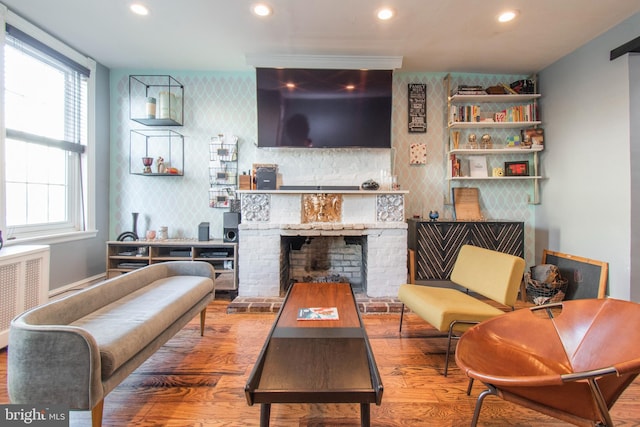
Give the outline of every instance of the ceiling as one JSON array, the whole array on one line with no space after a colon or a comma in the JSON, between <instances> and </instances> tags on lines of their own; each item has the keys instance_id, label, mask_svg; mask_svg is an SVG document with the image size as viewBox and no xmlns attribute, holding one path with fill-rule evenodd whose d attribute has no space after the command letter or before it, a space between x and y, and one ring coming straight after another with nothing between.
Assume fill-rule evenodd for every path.
<instances>
[{"instance_id":1,"label":"ceiling","mask_svg":"<svg viewBox=\"0 0 640 427\"><path fill-rule=\"evenodd\" d=\"M149 16L137 16L129 11L130 0L0 0L11 10L109 68L185 70L250 70L245 55L265 54L282 55L402 56L402 71L504 73L525 74L539 71L639 11L640 0L285 0L267 0L275 12L268 18L258 18L249 10L254 0L136 0L150 7ZM517 19L507 24L497 24L496 15L509 7L520 11ZM384 5L392 6L397 15L389 21L377 21L375 10Z\"/></svg>"}]
</instances>

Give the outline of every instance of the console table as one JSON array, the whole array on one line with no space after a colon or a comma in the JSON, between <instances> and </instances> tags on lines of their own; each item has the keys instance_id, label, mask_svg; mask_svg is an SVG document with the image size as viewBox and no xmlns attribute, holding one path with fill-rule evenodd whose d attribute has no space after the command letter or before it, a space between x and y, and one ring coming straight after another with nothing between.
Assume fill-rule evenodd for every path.
<instances>
[{"instance_id":1,"label":"console table","mask_svg":"<svg viewBox=\"0 0 640 427\"><path fill-rule=\"evenodd\" d=\"M427 221L415 219L408 219L408 248L415 251L415 264L416 280L448 280L458 253L462 245L469 244L506 253L524 258L524 223L511 221Z\"/></svg>"}]
</instances>

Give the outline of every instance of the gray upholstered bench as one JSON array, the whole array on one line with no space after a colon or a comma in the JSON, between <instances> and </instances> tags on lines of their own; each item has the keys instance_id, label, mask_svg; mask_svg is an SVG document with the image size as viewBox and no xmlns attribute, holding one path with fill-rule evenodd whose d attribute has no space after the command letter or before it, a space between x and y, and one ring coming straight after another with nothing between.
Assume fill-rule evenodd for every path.
<instances>
[{"instance_id":1,"label":"gray upholstered bench","mask_svg":"<svg viewBox=\"0 0 640 427\"><path fill-rule=\"evenodd\" d=\"M215 272L212 266L205 262L177 261L151 265L106 281L62 299L34 308L15 318L10 325L8 352L8 389L10 402L24 404L60 404L76 410L91 410L93 427L101 426L104 397L194 317L200 312L201 336L204 331L205 314L208 303L213 300Z\"/></svg>"}]
</instances>

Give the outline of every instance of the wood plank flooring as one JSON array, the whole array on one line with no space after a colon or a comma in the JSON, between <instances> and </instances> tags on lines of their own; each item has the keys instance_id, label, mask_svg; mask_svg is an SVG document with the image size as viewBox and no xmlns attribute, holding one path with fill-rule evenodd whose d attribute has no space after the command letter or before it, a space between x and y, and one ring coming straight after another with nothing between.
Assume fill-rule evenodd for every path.
<instances>
[{"instance_id":1,"label":"wood plank flooring","mask_svg":"<svg viewBox=\"0 0 640 427\"><path fill-rule=\"evenodd\" d=\"M105 400L103 426L259 426L259 406L248 406L244 394L244 385L275 318L275 313L226 314L228 301L217 299L208 308L205 336L199 336L199 319L196 318L109 394ZM436 331L415 315L406 313L402 336L398 334L399 314L370 314L363 317L385 388L381 406L371 405L372 426L469 426L476 398L483 389L481 384L475 385L471 397L466 395L467 378L452 364L447 379L442 376L445 345L445 338L430 338ZM271 426L312 427L330 426L342 427L359 425L359 406L350 404L273 404L271 414ZM480 419L480 426L567 426L565 423L489 396L485 401ZM640 426L640 380L636 380L622 396L611 411L617 426ZM8 403L6 384L7 349L0 352L0 403ZM73 411L71 415L71 426L90 426L90 413Z\"/></svg>"}]
</instances>

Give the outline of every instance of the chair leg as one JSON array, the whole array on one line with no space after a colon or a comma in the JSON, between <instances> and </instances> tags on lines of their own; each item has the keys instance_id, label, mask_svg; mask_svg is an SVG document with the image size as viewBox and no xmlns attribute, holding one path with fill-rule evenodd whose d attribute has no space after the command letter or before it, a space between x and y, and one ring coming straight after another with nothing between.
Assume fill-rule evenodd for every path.
<instances>
[{"instance_id":1,"label":"chair leg","mask_svg":"<svg viewBox=\"0 0 640 427\"><path fill-rule=\"evenodd\" d=\"M453 333L453 329L454 325L458 322L454 321L450 324L448 335L447 346L445 361L444 376L445 377L447 377L448 371L449 361L451 349L451 344Z\"/></svg>"},{"instance_id":2,"label":"chair leg","mask_svg":"<svg viewBox=\"0 0 640 427\"><path fill-rule=\"evenodd\" d=\"M103 413L104 403L104 399L101 400L101 401L97 403L91 411L92 421L92 427L101 427L102 423Z\"/></svg>"},{"instance_id":3,"label":"chair leg","mask_svg":"<svg viewBox=\"0 0 640 427\"><path fill-rule=\"evenodd\" d=\"M470 378L467 390L467 395L470 396L474 382L474 378Z\"/></svg>"},{"instance_id":4,"label":"chair leg","mask_svg":"<svg viewBox=\"0 0 640 427\"><path fill-rule=\"evenodd\" d=\"M592 395L597 404L606 426L612 426L614 425L609 412L606 402L596 381L594 378L588 380Z\"/></svg>"},{"instance_id":5,"label":"chair leg","mask_svg":"<svg viewBox=\"0 0 640 427\"><path fill-rule=\"evenodd\" d=\"M201 336L204 336L205 323L206 315L206 307L201 311L200 316L200 322Z\"/></svg>"},{"instance_id":6,"label":"chair leg","mask_svg":"<svg viewBox=\"0 0 640 427\"><path fill-rule=\"evenodd\" d=\"M487 385L488 389L482 392L479 396L477 400L476 405L471 423L471 427L476 427L479 417L480 412L484 399L489 395L497 395L497 390L491 385Z\"/></svg>"},{"instance_id":7,"label":"chair leg","mask_svg":"<svg viewBox=\"0 0 640 427\"><path fill-rule=\"evenodd\" d=\"M401 304L400 322L399 325L399 333L401 333L402 329L403 320L404 308L405 308L404 304Z\"/></svg>"}]
</instances>

